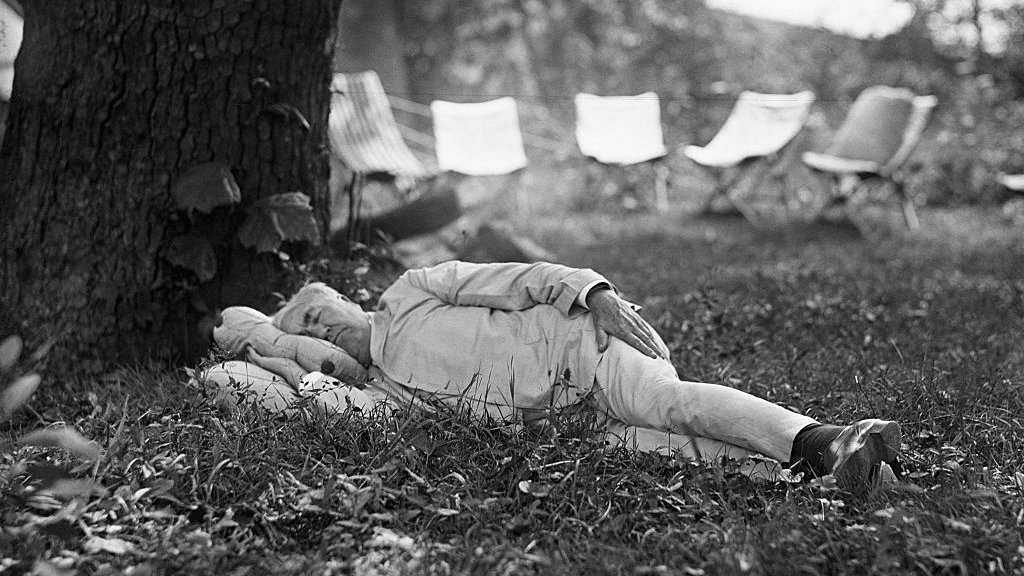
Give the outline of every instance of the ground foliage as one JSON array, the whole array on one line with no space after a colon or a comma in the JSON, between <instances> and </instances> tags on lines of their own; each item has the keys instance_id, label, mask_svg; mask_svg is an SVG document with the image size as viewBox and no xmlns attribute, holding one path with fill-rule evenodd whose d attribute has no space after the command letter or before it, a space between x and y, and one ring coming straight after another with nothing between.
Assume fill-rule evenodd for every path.
<instances>
[{"instance_id":1,"label":"ground foliage","mask_svg":"<svg viewBox=\"0 0 1024 576\"><path fill-rule=\"evenodd\" d=\"M602 269L665 335L682 376L736 386L832 422L877 415L900 420L905 426L904 484L858 499L825 486L754 482L728 466L706 467L670 457L603 450L590 439L585 416L564 416L557 437L491 422L479 423L457 409L380 418L347 414L332 422L313 416L281 418L254 409L223 413L203 391L188 388L185 369L153 366L124 367L99 380L45 383L31 403L0 430L5 441L56 421L72 425L104 448L99 460L82 462L59 450L9 445L0 458L0 574L220 573L225 574L660 574L1007 573L1024 571L1023 357L1019 340L1024 312L1024 234L996 214L963 210L924 213L924 232L912 237L891 228L870 238L835 223L758 229L740 220L698 218L682 213L597 212L533 218L532 229L571 264ZM319 260L296 271L335 282L369 306L395 272L375 254L357 250L351 262ZM59 479L87 480L71 489Z\"/></svg>"}]
</instances>

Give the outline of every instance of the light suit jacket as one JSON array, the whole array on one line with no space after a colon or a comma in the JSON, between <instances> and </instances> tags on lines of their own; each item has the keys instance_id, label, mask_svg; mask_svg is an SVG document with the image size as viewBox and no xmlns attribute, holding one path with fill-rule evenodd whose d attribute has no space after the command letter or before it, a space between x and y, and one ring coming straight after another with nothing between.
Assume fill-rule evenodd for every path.
<instances>
[{"instance_id":1,"label":"light suit jacket","mask_svg":"<svg viewBox=\"0 0 1024 576\"><path fill-rule=\"evenodd\" d=\"M575 303L583 288L594 281L607 282L600 274L588 269L576 269L549 263L522 264L516 263L488 264L448 262L436 266L407 271L382 295L372 323L371 358L391 396L404 393L431 394L450 402L461 398L476 410L502 419L575 404L592 389L599 356L595 327L586 310Z\"/></svg>"}]
</instances>

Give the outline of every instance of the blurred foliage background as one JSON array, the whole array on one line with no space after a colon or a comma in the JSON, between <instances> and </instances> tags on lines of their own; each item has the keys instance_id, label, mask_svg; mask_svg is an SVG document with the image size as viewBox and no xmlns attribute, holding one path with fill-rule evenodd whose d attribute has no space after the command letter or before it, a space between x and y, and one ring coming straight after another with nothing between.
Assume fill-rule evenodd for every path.
<instances>
[{"instance_id":1,"label":"blurred foliage background","mask_svg":"<svg viewBox=\"0 0 1024 576\"><path fill-rule=\"evenodd\" d=\"M429 100L476 101L504 95L515 96L532 131L571 142L573 121L572 97L575 93L630 94L651 90L660 94L667 144L704 143L717 131L741 90L786 93L811 88L819 98L811 124L815 134L810 145L821 144L840 123L853 100L866 87L877 84L903 86L939 97L940 106L913 165L912 190L921 204L944 205L997 202L1010 197L994 177L1000 172L1024 172L1024 1L906 0L915 13L900 31L882 38L857 39L816 28L799 27L710 8L701 0L348 0L343 4L341 43L336 61L339 72L376 67L390 93L428 104Z\"/></svg>"}]
</instances>

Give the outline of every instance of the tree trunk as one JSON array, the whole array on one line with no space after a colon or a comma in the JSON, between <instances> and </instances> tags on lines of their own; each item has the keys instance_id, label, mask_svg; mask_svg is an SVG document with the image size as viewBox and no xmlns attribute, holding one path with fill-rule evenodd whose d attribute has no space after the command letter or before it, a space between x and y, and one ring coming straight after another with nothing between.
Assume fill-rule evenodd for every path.
<instances>
[{"instance_id":1,"label":"tree trunk","mask_svg":"<svg viewBox=\"0 0 1024 576\"><path fill-rule=\"evenodd\" d=\"M26 34L18 57L6 135L0 157L0 321L38 341L54 337L67 360L92 360L95 367L122 360L200 351L207 343L194 339L196 322L202 312L227 305L244 304L266 309L281 268L279 255L243 247L236 233L256 201L281 192L302 192L310 198L323 231L328 220L326 135L333 33L341 0L151 0L126 2L121 0L24 0ZM242 200L207 214L182 211L176 203L171 186L189 169L212 161L230 168ZM168 249L177 236L199 233L215 251L216 276L203 282L194 272L169 264Z\"/></svg>"}]
</instances>

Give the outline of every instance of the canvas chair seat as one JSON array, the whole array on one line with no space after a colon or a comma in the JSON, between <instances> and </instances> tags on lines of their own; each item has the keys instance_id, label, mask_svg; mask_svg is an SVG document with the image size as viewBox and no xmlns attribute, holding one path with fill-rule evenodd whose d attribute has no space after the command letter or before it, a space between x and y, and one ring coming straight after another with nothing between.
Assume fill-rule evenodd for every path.
<instances>
[{"instance_id":1,"label":"canvas chair seat","mask_svg":"<svg viewBox=\"0 0 1024 576\"><path fill-rule=\"evenodd\" d=\"M663 139L659 98L653 91L633 96L599 96L582 92L575 96L576 122L575 132L578 145L582 154L604 164L627 165L645 162L665 156L667 152Z\"/></svg>"},{"instance_id":2,"label":"canvas chair seat","mask_svg":"<svg viewBox=\"0 0 1024 576\"><path fill-rule=\"evenodd\" d=\"M823 153L809 152L804 154L804 161L811 167L822 171L845 174L858 173L880 174L891 173L902 165L919 142L937 100L934 96L915 96L909 89L884 86L876 86L867 89L857 98L829 146Z\"/></svg>"},{"instance_id":3,"label":"canvas chair seat","mask_svg":"<svg viewBox=\"0 0 1024 576\"><path fill-rule=\"evenodd\" d=\"M1010 190L1017 192L1024 192L1024 174L999 174L999 180L1001 184Z\"/></svg>"},{"instance_id":4,"label":"canvas chair seat","mask_svg":"<svg viewBox=\"0 0 1024 576\"><path fill-rule=\"evenodd\" d=\"M793 94L768 94L744 91L740 95L728 118L710 142L704 146L689 145L682 147L684 155L701 165L714 168L727 168L736 166L747 159L765 157L779 153L803 129L815 98L814 92L804 91Z\"/></svg>"},{"instance_id":5,"label":"canvas chair seat","mask_svg":"<svg viewBox=\"0 0 1024 576\"><path fill-rule=\"evenodd\" d=\"M681 148L683 155L710 172L715 181L714 188L704 201L703 212L709 213L742 215L755 224L760 224L770 212L789 211L797 202L788 196L787 174L795 158L793 151L800 146L802 132L815 99L814 92L805 91L789 94L772 94L744 91L739 96L728 117L714 137L704 146L688 145ZM764 186L764 180L770 174L773 185Z\"/></svg>"},{"instance_id":6,"label":"canvas chair seat","mask_svg":"<svg viewBox=\"0 0 1024 576\"><path fill-rule=\"evenodd\" d=\"M878 162L870 160L861 160L834 156L829 154L813 152L806 152L803 156L803 161L808 165L818 170L826 172L856 174L860 173L875 174L881 172L883 166Z\"/></svg>"},{"instance_id":7,"label":"canvas chair seat","mask_svg":"<svg viewBox=\"0 0 1024 576\"><path fill-rule=\"evenodd\" d=\"M459 103L436 100L430 106L433 122L438 168L472 176L489 176L509 174L525 167L527 163L520 127L516 101L509 96L489 101L476 103Z\"/></svg>"},{"instance_id":8,"label":"canvas chair seat","mask_svg":"<svg viewBox=\"0 0 1024 576\"><path fill-rule=\"evenodd\" d=\"M649 162L653 175L653 185L648 187L653 193L653 204L659 212L667 207L668 170L660 161L667 154L662 129L659 97L653 91L631 96L601 96L580 92L574 98L576 117L575 135L578 147L584 158L594 161L601 166L589 165L584 167L584 185L588 191L600 188L618 193L635 187L629 180L637 175L625 167ZM622 167L610 178L602 166ZM637 199L633 198L631 202L635 205ZM620 181L625 176L627 183Z\"/></svg>"},{"instance_id":9,"label":"canvas chair seat","mask_svg":"<svg viewBox=\"0 0 1024 576\"><path fill-rule=\"evenodd\" d=\"M934 96L918 96L908 89L883 86L875 86L864 90L857 98L825 152L806 152L802 158L806 165L830 176L834 182L834 198L852 196L863 187L859 178L876 177L891 185L902 203L905 223L912 230L919 226L912 200L905 193L903 178L899 172L919 142L937 101ZM853 190L847 190L846 182L850 182L852 177L855 182Z\"/></svg>"}]
</instances>

